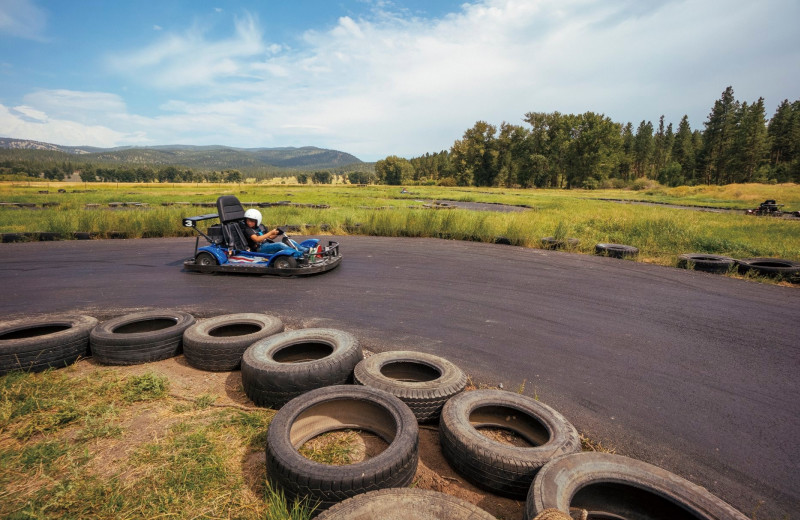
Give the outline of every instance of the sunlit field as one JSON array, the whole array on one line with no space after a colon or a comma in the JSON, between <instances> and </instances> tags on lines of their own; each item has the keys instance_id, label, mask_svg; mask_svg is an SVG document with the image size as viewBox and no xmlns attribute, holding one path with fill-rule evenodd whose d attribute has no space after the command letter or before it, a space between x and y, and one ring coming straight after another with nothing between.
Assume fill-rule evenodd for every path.
<instances>
[{"instance_id":1,"label":"sunlit field","mask_svg":"<svg viewBox=\"0 0 800 520\"><path fill-rule=\"evenodd\" d=\"M541 237L579 238L575 252L594 253L594 244L603 242L633 245L640 249L639 261L673 266L681 253L709 253L741 258L764 256L800 260L800 220L747 216L743 211L767 199L776 199L786 212L800 210L800 184L770 185L752 184L623 190L537 190L411 186L406 194L397 186L222 184L108 184L7 182L0 184L0 202L31 204L35 207L0 206L0 233L56 233L68 239L76 232L91 232L96 239L120 236L131 238L190 236L192 231L181 226L182 217L217 212L200 204L213 204L219 195L235 194L247 208L248 203L287 203L262 209L267 226L296 225L301 231L294 234L321 235L366 235L438 238L495 242L502 238L519 247L541 247ZM440 209L431 201L453 201L503 204L526 207L524 211L510 212ZM666 204L736 209L741 211L719 213L672 208ZM656 205L625 204L603 199L633 200L661 203Z\"/></svg>"}]
</instances>

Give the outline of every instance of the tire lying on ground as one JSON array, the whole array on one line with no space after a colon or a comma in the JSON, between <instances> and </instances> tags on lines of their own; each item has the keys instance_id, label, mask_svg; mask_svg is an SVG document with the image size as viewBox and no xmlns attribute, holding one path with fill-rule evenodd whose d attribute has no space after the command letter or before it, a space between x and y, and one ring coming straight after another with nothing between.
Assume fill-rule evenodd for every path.
<instances>
[{"instance_id":1,"label":"tire lying on ground","mask_svg":"<svg viewBox=\"0 0 800 520\"><path fill-rule=\"evenodd\" d=\"M313 390L290 401L275 414L267 432L266 458L267 476L271 484L283 490L289 502L307 497L311 505L319 504L318 510L324 510L336 503L362 493L380 489L409 486L414 476L418 462L418 424L410 409L395 396L377 389L353 385L340 385ZM306 442L322 434L346 429L368 431L379 437L389 445L384 451L369 459L347 465L337 466L311 461L297 451Z\"/></svg>"},{"instance_id":2,"label":"tire lying on ground","mask_svg":"<svg viewBox=\"0 0 800 520\"><path fill-rule=\"evenodd\" d=\"M745 274L750 271L766 276L782 276L787 278L791 278L800 276L800 262L776 258L768 258L758 257L760 258L737 259L738 269L741 274Z\"/></svg>"},{"instance_id":3,"label":"tire lying on ground","mask_svg":"<svg viewBox=\"0 0 800 520\"><path fill-rule=\"evenodd\" d=\"M558 239L554 237L543 237L541 240L542 248L547 249L554 250L566 248L572 248L578 246L580 242L579 239L574 238Z\"/></svg>"},{"instance_id":4,"label":"tire lying on ground","mask_svg":"<svg viewBox=\"0 0 800 520\"><path fill-rule=\"evenodd\" d=\"M639 249L633 246L620 244L606 243L598 243L595 247L595 254L616 258L623 258L634 257L638 255Z\"/></svg>"},{"instance_id":5,"label":"tire lying on ground","mask_svg":"<svg viewBox=\"0 0 800 520\"><path fill-rule=\"evenodd\" d=\"M466 501L440 492L422 489L389 489L373 491L350 498L334 506L315 518L319 520L349 520L353 519L408 520L496 520L494 516Z\"/></svg>"},{"instance_id":6,"label":"tire lying on ground","mask_svg":"<svg viewBox=\"0 0 800 520\"><path fill-rule=\"evenodd\" d=\"M710 254L698 253L679 254L678 263L678 267L683 268L691 268L695 270L714 273L722 273L726 272L736 264L736 260L730 257Z\"/></svg>"},{"instance_id":7,"label":"tire lying on ground","mask_svg":"<svg viewBox=\"0 0 800 520\"><path fill-rule=\"evenodd\" d=\"M232 371L239 368L244 351L255 342L283 331L285 326L279 318L263 314L253 313L241 313L219 316L199 321L185 330L183 336L183 353L188 363L195 368L212 371Z\"/></svg>"},{"instance_id":8,"label":"tire lying on ground","mask_svg":"<svg viewBox=\"0 0 800 520\"><path fill-rule=\"evenodd\" d=\"M93 317L81 315L56 315L19 319L0 323L0 376L15 370L38 372L51 368L63 367L73 363L80 357L89 355L89 334L99 321Z\"/></svg>"},{"instance_id":9,"label":"tire lying on ground","mask_svg":"<svg viewBox=\"0 0 800 520\"><path fill-rule=\"evenodd\" d=\"M549 508L555 508L567 512L571 507L589 511L588 518L609 518L649 520L747 520L744 515L705 489L663 469L634 459L606 453L586 452L564 456L545 465L538 474L529 491L525 509L525 520L531 520L539 513Z\"/></svg>"},{"instance_id":10,"label":"tire lying on ground","mask_svg":"<svg viewBox=\"0 0 800 520\"><path fill-rule=\"evenodd\" d=\"M354 368L363 358L363 353L357 339L349 333L335 329L311 328L280 333L252 344L243 354L241 366L243 387L248 397L258 406L279 406L303 393L320 387L350 383Z\"/></svg>"},{"instance_id":11,"label":"tire lying on ground","mask_svg":"<svg viewBox=\"0 0 800 520\"><path fill-rule=\"evenodd\" d=\"M466 385L466 375L457 366L445 359L430 354L408 351L397 351L376 354L366 358L355 367L354 378L356 383L386 391L398 397L408 405L420 423L429 422L438 420L443 406L451 397L463 391Z\"/></svg>"},{"instance_id":12,"label":"tire lying on ground","mask_svg":"<svg viewBox=\"0 0 800 520\"><path fill-rule=\"evenodd\" d=\"M92 354L98 363L112 365L129 365L157 361L176 356L181 353L183 333L186 329L195 323L194 316L184 312L169 310L155 310L132 313L108 320L98 325L90 334L90 343Z\"/></svg>"},{"instance_id":13,"label":"tire lying on ground","mask_svg":"<svg viewBox=\"0 0 800 520\"><path fill-rule=\"evenodd\" d=\"M559 456L580 451L581 445L577 431L560 413L530 397L500 390L479 390L460 394L450 399L443 408L440 420L440 440L444 456L458 472L477 486L498 494L514 498L525 497L536 473L544 464ZM487 438L478 428L496 428L511 431L526 441L530 446L514 446Z\"/></svg>"}]
</instances>

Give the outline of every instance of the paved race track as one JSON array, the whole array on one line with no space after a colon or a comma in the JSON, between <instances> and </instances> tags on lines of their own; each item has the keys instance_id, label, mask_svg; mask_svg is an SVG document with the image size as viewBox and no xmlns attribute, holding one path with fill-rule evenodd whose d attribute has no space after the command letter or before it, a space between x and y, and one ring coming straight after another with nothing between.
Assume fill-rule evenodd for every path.
<instances>
[{"instance_id":1,"label":"paved race track","mask_svg":"<svg viewBox=\"0 0 800 520\"><path fill-rule=\"evenodd\" d=\"M443 355L464 368L476 382L500 383L513 392L525 381L525 392L556 408L592 439L616 447L618 452L662 466L709 489L747 514L762 519L800 518L800 290L613 259L504 246L425 239L340 237L343 265L333 272L306 278L289 278L194 274L181 271L181 263L193 250L194 239L78 241L0 244L0 311L7 318L34 313L77 311L104 319L141 307L176 307L201 317L243 311L262 311L282 317L290 327L326 326L351 331L371 350L412 349Z\"/></svg>"}]
</instances>

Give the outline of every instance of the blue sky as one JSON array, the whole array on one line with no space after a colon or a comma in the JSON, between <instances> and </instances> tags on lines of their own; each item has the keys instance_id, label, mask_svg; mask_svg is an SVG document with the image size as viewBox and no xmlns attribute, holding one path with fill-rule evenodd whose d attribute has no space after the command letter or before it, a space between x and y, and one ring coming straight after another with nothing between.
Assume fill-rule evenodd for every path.
<instances>
[{"instance_id":1,"label":"blue sky","mask_svg":"<svg viewBox=\"0 0 800 520\"><path fill-rule=\"evenodd\" d=\"M119 146L123 145L216 144L243 147L315 146L343 150L369 162L391 155L411 157L447 149L477 121L521 123L526 112L602 113L619 122L657 121L662 114L676 126L685 113L694 129L701 129L715 100L731 84L738 100L750 102L764 96L768 118L783 99L800 100L800 2L789 0L481 0L450 1L398 0L224 1L0 0L0 136L30 139L66 145Z\"/></svg>"}]
</instances>

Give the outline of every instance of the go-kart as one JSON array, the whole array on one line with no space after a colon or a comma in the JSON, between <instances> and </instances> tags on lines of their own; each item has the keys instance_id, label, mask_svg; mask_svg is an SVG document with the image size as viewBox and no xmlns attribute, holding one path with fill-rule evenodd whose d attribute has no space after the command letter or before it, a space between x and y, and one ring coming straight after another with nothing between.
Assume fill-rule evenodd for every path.
<instances>
[{"instance_id":1,"label":"go-kart","mask_svg":"<svg viewBox=\"0 0 800 520\"><path fill-rule=\"evenodd\" d=\"M746 214L751 215L761 215L778 216L782 216L783 212L782 213L781 207L783 207L783 204L777 204L775 200L769 199L761 203L758 208L746 210Z\"/></svg>"},{"instance_id":2,"label":"go-kart","mask_svg":"<svg viewBox=\"0 0 800 520\"><path fill-rule=\"evenodd\" d=\"M290 276L315 274L332 270L340 264L342 259L338 242L329 241L327 246L321 246L319 239L310 239L297 243L280 230L281 241L289 248L270 254L251 251L243 230L244 216L245 211L238 199L234 196L220 196L216 202L218 213L182 218L183 227L191 228L198 233L195 245L194 255L183 262L184 270L205 273L224 272L278 275ZM196 227L199 222L218 218L220 222L211 226L204 232ZM201 235L208 241L210 245L198 247Z\"/></svg>"}]
</instances>

